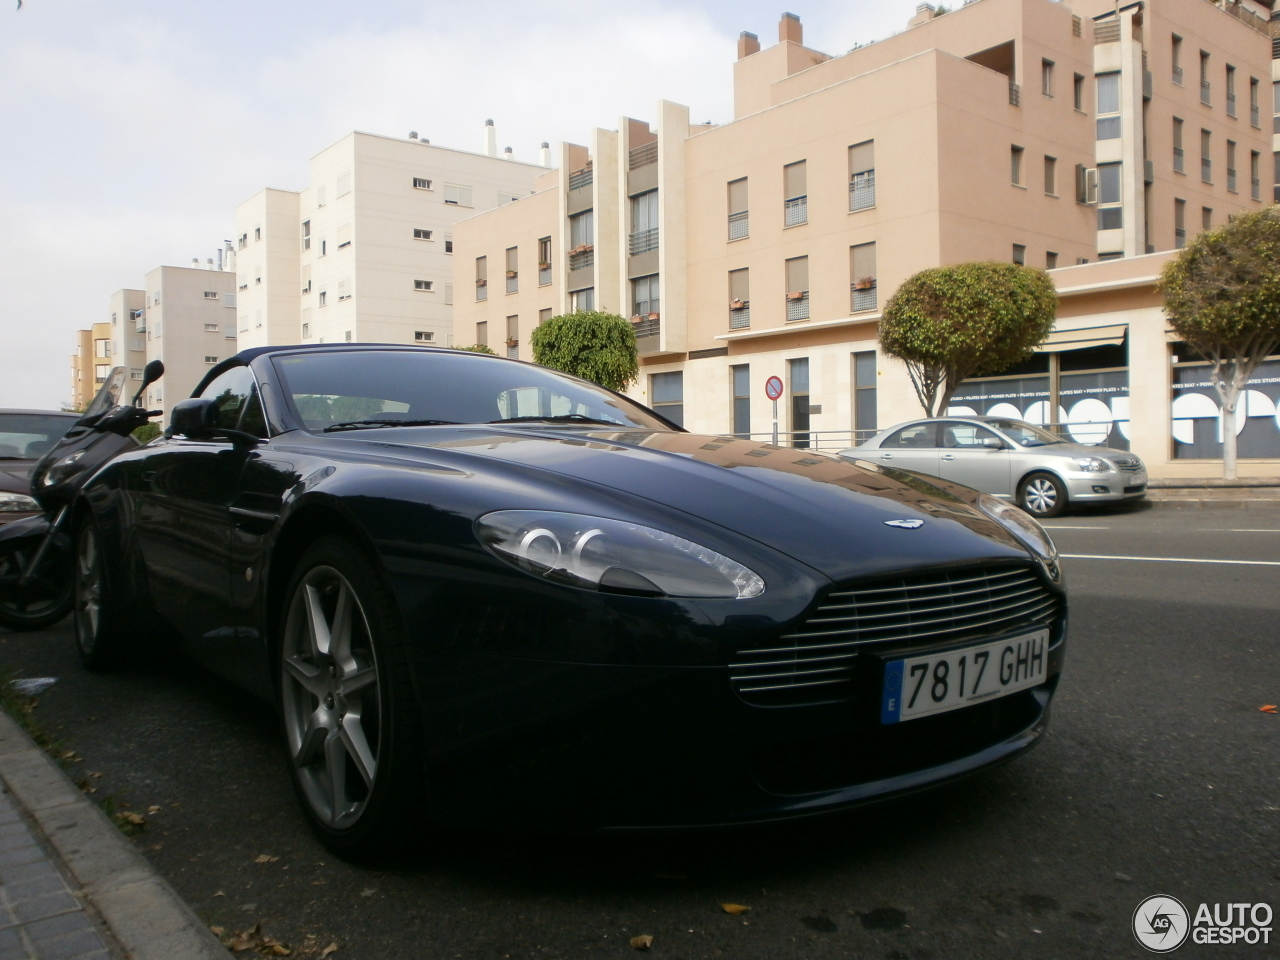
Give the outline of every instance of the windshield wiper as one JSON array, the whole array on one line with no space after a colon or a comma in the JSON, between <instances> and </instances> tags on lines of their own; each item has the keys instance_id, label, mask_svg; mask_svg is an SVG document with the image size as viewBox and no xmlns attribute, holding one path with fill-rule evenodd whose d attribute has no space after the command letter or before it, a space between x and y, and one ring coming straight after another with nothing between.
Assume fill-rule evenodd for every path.
<instances>
[{"instance_id":1,"label":"windshield wiper","mask_svg":"<svg viewBox=\"0 0 1280 960\"><path fill-rule=\"evenodd\" d=\"M458 422L433 419L404 419L378 418L336 423L326 426L322 432L328 432L366 427L405 426L436 425L456 425Z\"/></svg>"},{"instance_id":2,"label":"windshield wiper","mask_svg":"<svg viewBox=\"0 0 1280 960\"><path fill-rule=\"evenodd\" d=\"M575 413L570 414L551 416L521 416L488 421L487 424L500 424L530 422L561 423L577 423L603 425L614 427L625 427L625 424L614 421L603 420Z\"/></svg>"}]
</instances>

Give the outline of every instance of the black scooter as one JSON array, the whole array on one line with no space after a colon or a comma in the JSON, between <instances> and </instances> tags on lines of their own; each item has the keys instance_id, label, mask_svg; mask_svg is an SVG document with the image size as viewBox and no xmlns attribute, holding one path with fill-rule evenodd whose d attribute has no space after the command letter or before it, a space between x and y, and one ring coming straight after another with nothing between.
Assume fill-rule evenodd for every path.
<instances>
[{"instance_id":1,"label":"black scooter","mask_svg":"<svg viewBox=\"0 0 1280 960\"><path fill-rule=\"evenodd\" d=\"M31 496L39 503L45 514L0 526L0 626L19 631L38 630L58 622L70 612L73 604L74 558L68 528L78 493L99 468L123 452L140 446L131 433L162 412L144 410L137 405L147 387L163 376L163 364L156 359L145 366L142 384L128 406L120 403L128 370L114 367L86 412L31 470Z\"/></svg>"}]
</instances>

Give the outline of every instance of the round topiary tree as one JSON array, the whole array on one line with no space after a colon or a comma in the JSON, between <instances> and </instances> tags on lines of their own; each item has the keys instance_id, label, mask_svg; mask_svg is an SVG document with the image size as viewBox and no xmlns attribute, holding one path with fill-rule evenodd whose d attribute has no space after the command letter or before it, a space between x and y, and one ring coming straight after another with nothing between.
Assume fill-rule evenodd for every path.
<instances>
[{"instance_id":1,"label":"round topiary tree","mask_svg":"<svg viewBox=\"0 0 1280 960\"><path fill-rule=\"evenodd\" d=\"M639 368L635 334L631 323L619 315L590 311L579 311L549 318L534 330L531 338L534 362L593 382L619 392L638 379Z\"/></svg>"},{"instance_id":2,"label":"round topiary tree","mask_svg":"<svg viewBox=\"0 0 1280 960\"><path fill-rule=\"evenodd\" d=\"M1263 210L1236 214L1221 228L1199 233L1181 253L1165 265L1158 284L1172 328L1192 349L1211 362L1211 381L1222 403L1223 477L1233 480L1237 474L1237 406L1243 390L1261 361L1280 350L1280 208L1273 206Z\"/></svg>"},{"instance_id":3,"label":"round topiary tree","mask_svg":"<svg viewBox=\"0 0 1280 960\"><path fill-rule=\"evenodd\" d=\"M885 352L905 362L920 403L929 417L944 413L957 386L968 377L994 374L1027 358L1052 330L1058 299L1052 282L1044 271L1012 263L976 262L923 270L906 280L886 305L879 329L879 342Z\"/></svg>"}]
</instances>

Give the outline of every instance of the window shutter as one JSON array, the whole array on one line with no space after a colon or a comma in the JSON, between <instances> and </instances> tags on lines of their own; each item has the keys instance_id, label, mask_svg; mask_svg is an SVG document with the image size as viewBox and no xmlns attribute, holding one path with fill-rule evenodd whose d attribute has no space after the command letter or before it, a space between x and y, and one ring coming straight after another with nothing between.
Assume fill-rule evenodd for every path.
<instances>
[{"instance_id":1,"label":"window shutter","mask_svg":"<svg viewBox=\"0 0 1280 960\"><path fill-rule=\"evenodd\" d=\"M335 197L339 197L343 196L351 191L351 172L345 172L338 175L336 179L336 186Z\"/></svg>"},{"instance_id":2,"label":"window shutter","mask_svg":"<svg viewBox=\"0 0 1280 960\"><path fill-rule=\"evenodd\" d=\"M800 161L784 167L784 183L785 199L791 199L807 195L807 174L806 169L807 165L805 161Z\"/></svg>"},{"instance_id":3,"label":"window shutter","mask_svg":"<svg viewBox=\"0 0 1280 960\"><path fill-rule=\"evenodd\" d=\"M874 169L875 165L874 158L874 141L866 141L849 148L849 169L851 175L868 171Z\"/></svg>"},{"instance_id":4,"label":"window shutter","mask_svg":"<svg viewBox=\"0 0 1280 960\"><path fill-rule=\"evenodd\" d=\"M742 213L748 211L748 178L743 178L728 183L729 214Z\"/></svg>"},{"instance_id":5,"label":"window shutter","mask_svg":"<svg viewBox=\"0 0 1280 960\"><path fill-rule=\"evenodd\" d=\"M749 270L745 268L729 271L729 284L730 300L749 301Z\"/></svg>"},{"instance_id":6,"label":"window shutter","mask_svg":"<svg viewBox=\"0 0 1280 960\"><path fill-rule=\"evenodd\" d=\"M851 247L851 273L854 281L867 277L875 278L877 266L876 261L876 244L872 242Z\"/></svg>"},{"instance_id":7,"label":"window shutter","mask_svg":"<svg viewBox=\"0 0 1280 960\"><path fill-rule=\"evenodd\" d=\"M786 270L787 292L807 291L809 287L808 260L807 256L790 259L786 261Z\"/></svg>"}]
</instances>

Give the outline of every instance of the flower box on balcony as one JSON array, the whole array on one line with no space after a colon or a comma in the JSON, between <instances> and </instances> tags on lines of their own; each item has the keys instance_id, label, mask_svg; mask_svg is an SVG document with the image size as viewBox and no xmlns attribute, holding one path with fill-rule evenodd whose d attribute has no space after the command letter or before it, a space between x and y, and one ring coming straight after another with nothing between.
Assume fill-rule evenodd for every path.
<instances>
[{"instance_id":1,"label":"flower box on balcony","mask_svg":"<svg viewBox=\"0 0 1280 960\"><path fill-rule=\"evenodd\" d=\"M748 305L749 301L738 299L730 300L730 309L737 310L745 309Z\"/></svg>"},{"instance_id":2,"label":"flower box on balcony","mask_svg":"<svg viewBox=\"0 0 1280 960\"><path fill-rule=\"evenodd\" d=\"M593 250L593 244L582 244L569 250L570 255L577 255L588 252Z\"/></svg>"},{"instance_id":3,"label":"flower box on balcony","mask_svg":"<svg viewBox=\"0 0 1280 960\"><path fill-rule=\"evenodd\" d=\"M546 270L551 268L551 264L546 261L539 261L538 266L539 270Z\"/></svg>"},{"instance_id":4,"label":"flower box on balcony","mask_svg":"<svg viewBox=\"0 0 1280 960\"><path fill-rule=\"evenodd\" d=\"M518 339L507 339L504 344L508 347L518 347L519 343Z\"/></svg>"},{"instance_id":5,"label":"flower box on balcony","mask_svg":"<svg viewBox=\"0 0 1280 960\"><path fill-rule=\"evenodd\" d=\"M854 288L860 290L865 290L873 288L876 282L874 277L862 277L854 281Z\"/></svg>"},{"instance_id":6,"label":"flower box on balcony","mask_svg":"<svg viewBox=\"0 0 1280 960\"><path fill-rule=\"evenodd\" d=\"M806 295L808 291L791 291L786 294L787 300L798 300L803 299Z\"/></svg>"},{"instance_id":7,"label":"flower box on balcony","mask_svg":"<svg viewBox=\"0 0 1280 960\"><path fill-rule=\"evenodd\" d=\"M652 320L658 320L661 315L657 312L651 312L647 314L647 319Z\"/></svg>"},{"instance_id":8,"label":"flower box on balcony","mask_svg":"<svg viewBox=\"0 0 1280 960\"><path fill-rule=\"evenodd\" d=\"M644 318L640 314L635 314L630 317L630 323L637 324L643 321Z\"/></svg>"},{"instance_id":9,"label":"flower box on balcony","mask_svg":"<svg viewBox=\"0 0 1280 960\"><path fill-rule=\"evenodd\" d=\"M475 283L477 287L483 287L487 285L487 279L476 279Z\"/></svg>"},{"instance_id":10,"label":"flower box on balcony","mask_svg":"<svg viewBox=\"0 0 1280 960\"><path fill-rule=\"evenodd\" d=\"M508 279L514 279L518 277L518 272L514 270L508 270L505 274Z\"/></svg>"}]
</instances>

